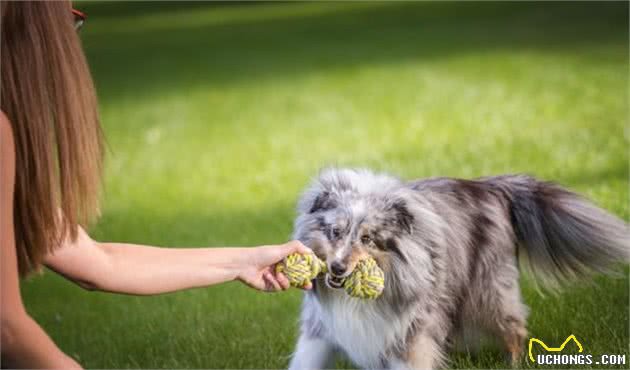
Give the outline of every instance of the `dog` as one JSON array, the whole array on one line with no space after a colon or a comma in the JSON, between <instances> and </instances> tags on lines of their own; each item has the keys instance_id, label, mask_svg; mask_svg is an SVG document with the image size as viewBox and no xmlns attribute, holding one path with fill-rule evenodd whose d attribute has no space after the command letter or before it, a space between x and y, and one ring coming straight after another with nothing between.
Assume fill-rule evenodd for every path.
<instances>
[{"instance_id":1,"label":"dog","mask_svg":"<svg viewBox=\"0 0 630 370\"><path fill-rule=\"evenodd\" d=\"M302 242L327 264L328 272L324 278L313 280L313 290L305 292L300 321L301 331L289 369L329 368L336 352L344 353L355 364L363 368L432 369L446 366L446 351L457 348L475 349L481 338L489 337L503 346L510 362L517 364L523 352L528 308L523 302L519 285L519 267L528 266L544 287L560 287L567 281L597 272L605 272L616 263L629 261L628 224L576 194L554 183L541 181L525 175L507 175L470 180L447 178L435 178L406 182L392 176L363 169L344 169L330 168L323 171L298 201L298 214L294 226L294 238ZM376 300L363 300L348 296L341 287L343 279L350 274L357 262L369 254L385 272L385 290Z\"/></svg>"}]
</instances>

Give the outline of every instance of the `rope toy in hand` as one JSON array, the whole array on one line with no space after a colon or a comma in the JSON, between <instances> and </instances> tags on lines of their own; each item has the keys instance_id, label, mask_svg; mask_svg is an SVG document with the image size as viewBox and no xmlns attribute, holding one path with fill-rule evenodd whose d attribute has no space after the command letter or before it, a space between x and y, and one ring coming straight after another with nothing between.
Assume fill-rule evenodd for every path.
<instances>
[{"instance_id":1,"label":"rope toy in hand","mask_svg":"<svg viewBox=\"0 0 630 370\"><path fill-rule=\"evenodd\" d=\"M384 288L384 273L371 256L358 262L354 270L343 282L343 288L349 296L365 299L374 299L380 296ZM301 254L295 253L288 256L281 262L276 265L276 272L281 272L286 275L292 287L303 287L311 280L315 278L321 273L327 273L326 264L316 256L311 254Z\"/></svg>"},{"instance_id":2,"label":"rope toy in hand","mask_svg":"<svg viewBox=\"0 0 630 370\"><path fill-rule=\"evenodd\" d=\"M317 277L321 273L325 273L327 269L325 263L316 256L312 254L304 254L294 253L289 255L281 262L276 265L276 272L280 272L284 274L289 281L291 286L296 287L303 287L310 281Z\"/></svg>"}]
</instances>

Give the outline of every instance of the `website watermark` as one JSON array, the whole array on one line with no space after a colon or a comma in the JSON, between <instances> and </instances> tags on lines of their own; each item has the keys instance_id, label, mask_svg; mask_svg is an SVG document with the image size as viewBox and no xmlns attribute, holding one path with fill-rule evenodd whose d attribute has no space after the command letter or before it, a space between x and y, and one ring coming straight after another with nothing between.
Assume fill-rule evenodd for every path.
<instances>
[{"instance_id":1,"label":"website watermark","mask_svg":"<svg viewBox=\"0 0 630 370\"><path fill-rule=\"evenodd\" d=\"M544 342L537 338L530 338L528 346L528 353L530 361L539 365L602 365L615 366L624 365L628 362L625 354L606 354L596 355L584 353L584 349L582 345L575 335L571 334L559 347L550 347ZM572 340L577 346L577 354L560 354ZM534 344L538 344L545 352L534 355L532 351Z\"/></svg>"}]
</instances>

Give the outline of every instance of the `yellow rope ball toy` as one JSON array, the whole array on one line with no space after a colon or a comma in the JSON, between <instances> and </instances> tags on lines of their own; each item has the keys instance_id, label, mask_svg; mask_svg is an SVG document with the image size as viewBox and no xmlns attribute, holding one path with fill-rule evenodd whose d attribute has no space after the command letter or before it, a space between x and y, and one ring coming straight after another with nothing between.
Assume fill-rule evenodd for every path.
<instances>
[{"instance_id":1,"label":"yellow rope ball toy","mask_svg":"<svg viewBox=\"0 0 630 370\"><path fill-rule=\"evenodd\" d=\"M365 299L376 299L381 295L384 288L384 273L372 257L368 257L359 261L353 271L343 282L343 288L349 296ZM288 256L281 262L276 265L276 272L284 273L292 287L302 287L322 273L326 273L327 269L326 264L316 256L312 254L301 254L295 253Z\"/></svg>"}]
</instances>

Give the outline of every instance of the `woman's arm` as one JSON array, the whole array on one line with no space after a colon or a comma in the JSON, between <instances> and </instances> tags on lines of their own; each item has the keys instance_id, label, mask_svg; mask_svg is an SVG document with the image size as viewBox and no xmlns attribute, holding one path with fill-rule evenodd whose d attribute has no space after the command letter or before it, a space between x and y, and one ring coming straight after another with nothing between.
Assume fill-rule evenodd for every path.
<instances>
[{"instance_id":1,"label":"woman's arm","mask_svg":"<svg viewBox=\"0 0 630 370\"><path fill-rule=\"evenodd\" d=\"M0 317L2 366L12 368L81 368L74 360L64 354L29 315L24 308L21 298L19 287L18 267L16 251L13 218L13 201L15 173L15 149L10 124L4 114L0 111Z\"/></svg>"},{"instance_id":2,"label":"woman's arm","mask_svg":"<svg viewBox=\"0 0 630 370\"><path fill-rule=\"evenodd\" d=\"M93 240L80 228L77 240L61 247L45 259L45 264L50 268L87 289L139 295L151 295L198 287L202 287L233 280L239 280L254 288L269 291L287 289L289 285L287 279L281 274L274 274L272 267L290 253L310 253L309 249L296 241L281 245L249 248L165 248L119 243L100 243Z\"/></svg>"}]
</instances>

